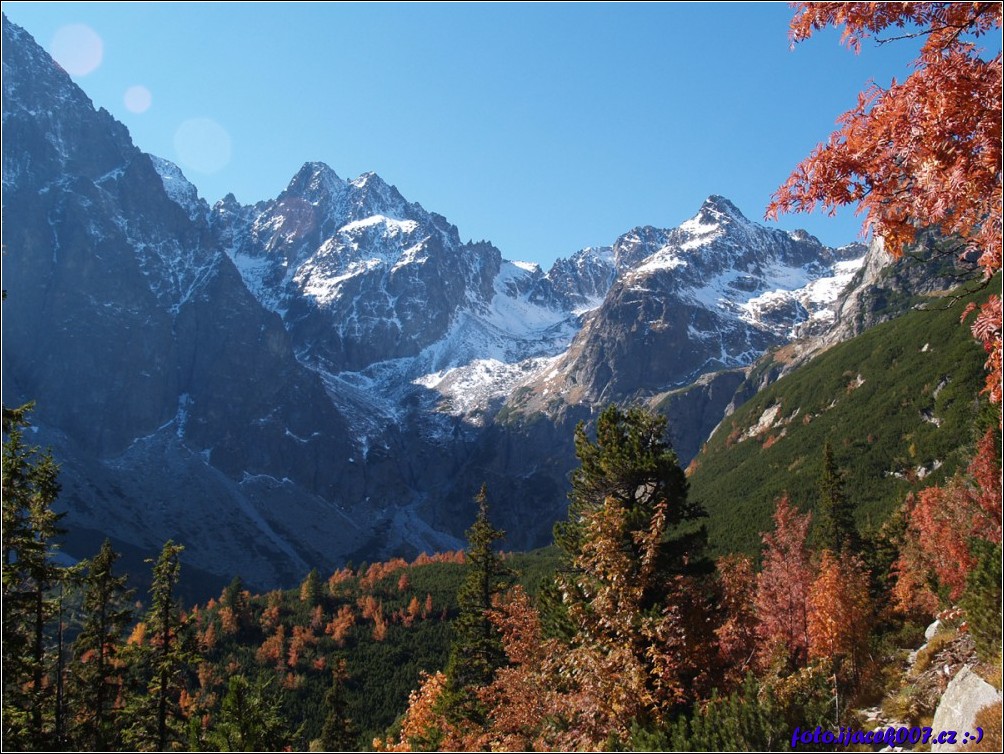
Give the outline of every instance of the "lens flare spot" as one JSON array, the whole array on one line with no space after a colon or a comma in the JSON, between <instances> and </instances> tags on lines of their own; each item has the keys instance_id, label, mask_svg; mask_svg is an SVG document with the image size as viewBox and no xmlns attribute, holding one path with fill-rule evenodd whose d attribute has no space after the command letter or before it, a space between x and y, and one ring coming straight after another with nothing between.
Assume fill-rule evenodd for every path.
<instances>
[{"instance_id":1,"label":"lens flare spot","mask_svg":"<svg viewBox=\"0 0 1004 754\"><path fill-rule=\"evenodd\" d=\"M123 99L125 107L131 112L139 114L146 112L150 107L152 103L152 94L145 86L139 85L135 85L130 87L125 91Z\"/></svg>"},{"instance_id":2,"label":"lens flare spot","mask_svg":"<svg viewBox=\"0 0 1004 754\"><path fill-rule=\"evenodd\" d=\"M78 23L60 27L55 33L50 44L50 53L57 63L69 74L75 76L84 76L99 68L103 58L103 40L90 26Z\"/></svg>"},{"instance_id":3,"label":"lens flare spot","mask_svg":"<svg viewBox=\"0 0 1004 754\"><path fill-rule=\"evenodd\" d=\"M217 122L211 118L201 117L184 121L175 132L174 139L175 152L181 164L195 171L211 174L222 170L231 161L231 139L229 133Z\"/></svg>"}]
</instances>

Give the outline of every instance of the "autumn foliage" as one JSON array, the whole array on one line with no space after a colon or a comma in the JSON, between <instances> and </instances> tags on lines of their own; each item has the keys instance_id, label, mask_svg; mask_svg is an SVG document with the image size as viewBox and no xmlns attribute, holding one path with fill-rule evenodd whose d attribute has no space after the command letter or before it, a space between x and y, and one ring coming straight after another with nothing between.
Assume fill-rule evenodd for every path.
<instances>
[{"instance_id":1,"label":"autumn foliage","mask_svg":"<svg viewBox=\"0 0 1004 754\"><path fill-rule=\"evenodd\" d=\"M898 256L914 239L919 228L934 227L946 236L960 238L988 278L1001 269L1002 207L1002 61L1000 53L986 60L973 40L1001 26L1003 5L995 2L933 3L799 2L790 28L793 44L807 40L818 29L843 26L842 42L858 53L863 39L881 34L926 38L912 71L901 83L894 80L888 88L873 84L859 96L858 104L839 118L840 128L806 158L774 195L766 215L774 219L781 213L819 208L832 213L838 206L856 204L865 215L865 228L883 239L887 250ZM1001 300L994 295L981 309L971 329L988 353L986 391L994 403L1001 404Z\"/></svg>"},{"instance_id":2,"label":"autumn foliage","mask_svg":"<svg viewBox=\"0 0 1004 754\"><path fill-rule=\"evenodd\" d=\"M490 729L482 740L490 750L539 750L546 748L548 735L546 716L560 704L554 683L557 677L557 658L561 645L557 640L544 638L539 614L522 588L517 586L491 615L502 636L504 650L511 664L498 670L492 683L481 692L481 699L492 712Z\"/></svg>"},{"instance_id":3,"label":"autumn foliage","mask_svg":"<svg viewBox=\"0 0 1004 754\"><path fill-rule=\"evenodd\" d=\"M614 744L629 746L634 725L660 726L710 692L719 664L713 631L712 582L702 557L703 533L695 527L679 530L702 512L686 498L686 482L665 437L665 420L638 409L623 411L612 406L601 414L593 442L581 425L576 432L576 449L583 466L574 476L569 521L555 529L564 560L554 580L559 602L548 607L557 613L561 637L546 633L540 611L518 587L506 593L485 587L480 594L497 596L492 605L480 598L475 618L490 617L493 631L482 631L479 622L470 622L484 639L498 636L500 655L489 672L465 674L464 693L476 695L477 703L456 704L457 651L452 654L445 688L434 703L436 677L428 677L415 694L394 748L418 744L470 750L502 749L595 750ZM458 618L454 641L477 646ZM477 566L477 548L472 546L468 559ZM476 654L465 661L477 670Z\"/></svg>"},{"instance_id":4,"label":"autumn foliage","mask_svg":"<svg viewBox=\"0 0 1004 754\"><path fill-rule=\"evenodd\" d=\"M806 544L812 514L800 514L785 496L777 502L774 518L775 531L763 535L764 549L762 571L757 575L756 606L759 621L757 630L759 639L758 653L760 665L766 667L781 665L787 668L803 667L808 658L809 644L807 601L813 578L809 551Z\"/></svg>"},{"instance_id":5,"label":"autumn foliage","mask_svg":"<svg viewBox=\"0 0 1004 754\"><path fill-rule=\"evenodd\" d=\"M899 605L907 611L920 600L933 613L939 604L931 586L936 583L944 586L951 600L957 600L965 589L967 578L977 561L971 542L973 537L998 545L1001 541L1001 469L997 432L991 428L982 437L966 472L957 474L944 484L927 488L910 497L906 505L908 525L904 545L896 566L898 578L894 591Z\"/></svg>"},{"instance_id":6,"label":"autumn foliage","mask_svg":"<svg viewBox=\"0 0 1004 754\"><path fill-rule=\"evenodd\" d=\"M601 507L587 513L582 523L582 552L575 558L573 576L564 576L566 594L577 595L570 608L577 635L570 643L544 636L538 611L518 586L491 614L498 626L509 665L498 670L493 680L478 693L490 716L482 732L467 740L472 749L513 750L595 750L610 741L628 742L634 720L658 724L669 719L670 712L697 698L701 678L713 665L714 648L705 628L709 617L693 578L660 572L656 558L666 527L665 503L656 505L647 528L631 531L623 502L610 496ZM621 547L626 539L638 547L637 555ZM650 597L655 590L663 596L661 602L652 605Z\"/></svg>"},{"instance_id":7,"label":"autumn foliage","mask_svg":"<svg viewBox=\"0 0 1004 754\"><path fill-rule=\"evenodd\" d=\"M872 612L868 573L859 557L847 551L837 554L824 550L818 569L818 573L809 590L807 620L810 659L847 659L855 670L861 667L866 650L872 623Z\"/></svg>"},{"instance_id":8,"label":"autumn foliage","mask_svg":"<svg viewBox=\"0 0 1004 754\"><path fill-rule=\"evenodd\" d=\"M876 653L873 631L880 620L889 621L870 569L854 547L814 550L808 545L812 514L801 512L786 496L777 500L773 528L763 535L762 566L758 574L752 559L737 554L719 559L712 574L691 568L699 559L701 538L691 539L671 527L667 507L683 502L659 496L606 495L599 504L589 500L578 509L567 564L555 579L567 622L548 625L544 611L555 609L546 595L532 599L519 587L513 588L488 612L501 637L506 660L476 692L483 717L458 719L445 713L449 690L437 676L427 676L414 695L400 731L381 745L399 750L428 747L464 750L595 750L609 748L686 748L716 741L775 741L772 725L787 726L830 718L836 699L850 699L888 658ZM997 446L989 434L969 471L969 518L963 531L999 537L999 467L987 459ZM739 727L709 729L709 720ZM635 492L646 488L622 485Z\"/></svg>"},{"instance_id":9,"label":"autumn foliage","mask_svg":"<svg viewBox=\"0 0 1004 754\"><path fill-rule=\"evenodd\" d=\"M873 232L894 256L900 256L921 230L932 228L945 237L959 240L964 258L977 261L987 281L1002 270L1002 55L987 56L976 44L981 36L1000 30L1004 7L998 2L936 3L798 2L790 30L793 43L800 43L825 27L843 27L842 42L858 53L863 39L872 37L882 43L905 38L924 39L911 74L885 88L875 83L859 96L857 104L838 119L839 128L795 169L773 198L766 215L775 219L781 212L823 210L833 213L841 205L856 205L865 216L865 230ZM919 617L932 614L947 600L980 603L972 597L973 575L988 550L1001 542L1001 491L999 433L991 429L981 439L966 473L958 473L943 484L913 492L903 508L906 529L894 567L892 597L901 612ZM822 595L839 582L839 598L854 601L854 571L833 555L825 557L810 600L810 654L849 652L830 636ZM999 409L1002 401L1002 299L995 293L979 309L971 329L987 354L985 395L998 407L997 424L1004 426ZM999 590L989 614L999 624ZM964 321L977 307L970 305L961 316Z\"/></svg>"},{"instance_id":10,"label":"autumn foliage","mask_svg":"<svg viewBox=\"0 0 1004 754\"><path fill-rule=\"evenodd\" d=\"M738 687L752 667L757 647L757 615L755 606L756 578L752 561L745 555L730 555L719 559L717 566L721 607L723 611L723 620L715 632L721 664L724 669L726 689Z\"/></svg>"},{"instance_id":11,"label":"autumn foliage","mask_svg":"<svg viewBox=\"0 0 1004 754\"><path fill-rule=\"evenodd\" d=\"M376 738L373 743L375 751L408 751L435 750L442 741L442 732L438 726L442 717L435 712L435 707L445 688L446 679L442 671L431 674L423 674L418 689L410 695L408 707L402 722L399 738L395 740Z\"/></svg>"}]
</instances>

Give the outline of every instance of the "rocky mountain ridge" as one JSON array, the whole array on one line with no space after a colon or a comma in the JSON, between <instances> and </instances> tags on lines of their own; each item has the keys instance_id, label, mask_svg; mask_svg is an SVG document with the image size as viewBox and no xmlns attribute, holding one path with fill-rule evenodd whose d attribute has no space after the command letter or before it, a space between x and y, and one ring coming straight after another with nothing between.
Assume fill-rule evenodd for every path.
<instances>
[{"instance_id":1,"label":"rocky mountain ridge","mask_svg":"<svg viewBox=\"0 0 1004 754\"><path fill-rule=\"evenodd\" d=\"M811 321L830 321L837 295L859 265L865 248L857 244L837 249L824 248L817 239L801 232L789 233L753 224L726 198L711 195L695 216L674 229L638 228L620 237L612 247L616 264L621 271L598 310L591 316L565 356L557 363L543 390L567 396L569 402L603 403L648 396L690 385L703 374L749 365L769 347L796 337Z\"/></svg>"}]
</instances>

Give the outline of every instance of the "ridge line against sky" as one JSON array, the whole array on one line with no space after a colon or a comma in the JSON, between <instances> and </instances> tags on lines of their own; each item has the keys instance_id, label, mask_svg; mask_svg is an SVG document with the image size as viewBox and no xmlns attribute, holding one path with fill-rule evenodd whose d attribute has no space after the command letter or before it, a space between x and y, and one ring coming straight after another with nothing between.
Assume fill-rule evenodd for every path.
<instances>
[{"instance_id":1,"label":"ridge line against sky","mask_svg":"<svg viewBox=\"0 0 1004 754\"><path fill-rule=\"evenodd\" d=\"M464 239L489 240L508 258L544 265L585 246L607 245L636 225L672 227L692 216L711 193L729 197L748 218L760 222L771 194L803 157L836 128L836 119L872 80L884 86L909 74L919 41L864 46L859 56L839 46L837 32L827 31L791 51L787 33L792 12L786 3L549 4L159 3L4 3L4 13L58 59L95 104L125 123L140 149L177 163L210 204L232 192L244 204L275 198L305 161L324 161L345 179L373 170L409 199L450 219ZM857 240L862 220L847 210L834 219L818 214L785 217L777 227L806 229L831 246Z\"/></svg>"}]
</instances>

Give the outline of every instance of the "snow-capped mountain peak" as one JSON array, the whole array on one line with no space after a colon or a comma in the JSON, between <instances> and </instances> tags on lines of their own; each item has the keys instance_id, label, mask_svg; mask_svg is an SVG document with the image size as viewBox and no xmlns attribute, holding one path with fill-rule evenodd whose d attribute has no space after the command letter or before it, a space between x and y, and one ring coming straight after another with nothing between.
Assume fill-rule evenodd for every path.
<instances>
[{"instance_id":1,"label":"snow-capped mountain peak","mask_svg":"<svg viewBox=\"0 0 1004 754\"><path fill-rule=\"evenodd\" d=\"M330 203L345 192L347 184L337 175L335 171L323 162L306 162L294 176L283 193L279 195L279 200L289 197L295 197L308 200L312 204L316 206L323 203Z\"/></svg>"},{"instance_id":2,"label":"snow-capped mountain peak","mask_svg":"<svg viewBox=\"0 0 1004 754\"><path fill-rule=\"evenodd\" d=\"M850 279L855 261L847 261L837 270L832 262L849 259L850 253L825 248L815 237L793 235L749 221L728 198L712 194L694 216L675 228L637 227L619 237L612 248L617 274L601 305L533 393L539 397L526 404L538 408L552 405L558 394L562 404L595 403L651 395L685 386L707 372L749 365L769 347L795 337L805 326L823 327L837 291Z\"/></svg>"},{"instance_id":3,"label":"snow-capped mountain peak","mask_svg":"<svg viewBox=\"0 0 1004 754\"><path fill-rule=\"evenodd\" d=\"M180 168L174 163L162 158L149 155L154 167L162 181L166 192L171 199L185 210L191 220L199 218L205 219L209 211L209 207L205 200L200 198L197 189L185 176Z\"/></svg>"},{"instance_id":4,"label":"snow-capped mountain peak","mask_svg":"<svg viewBox=\"0 0 1004 754\"><path fill-rule=\"evenodd\" d=\"M429 215L417 204L409 204L395 187L387 183L375 172L367 172L349 182L352 189L353 217L359 219L367 213L380 214L397 219L424 219Z\"/></svg>"},{"instance_id":5,"label":"snow-capped mountain peak","mask_svg":"<svg viewBox=\"0 0 1004 754\"><path fill-rule=\"evenodd\" d=\"M685 236L676 240L684 249L693 249L718 236L728 227L734 224L748 226L753 225L731 201L721 195L711 195L704 202L696 214L691 218L682 223L677 229L677 236Z\"/></svg>"},{"instance_id":6,"label":"snow-capped mountain peak","mask_svg":"<svg viewBox=\"0 0 1004 754\"><path fill-rule=\"evenodd\" d=\"M736 206L728 199L724 196L713 194L708 197L702 205L698 213L698 217L702 216L710 220L724 221L725 220L734 220L748 223L750 222Z\"/></svg>"},{"instance_id":7,"label":"snow-capped mountain peak","mask_svg":"<svg viewBox=\"0 0 1004 754\"><path fill-rule=\"evenodd\" d=\"M349 181L356 189L373 191L386 196L392 191L396 199L401 197L396 188L384 181L376 172L368 171L361 174L356 178Z\"/></svg>"}]
</instances>

